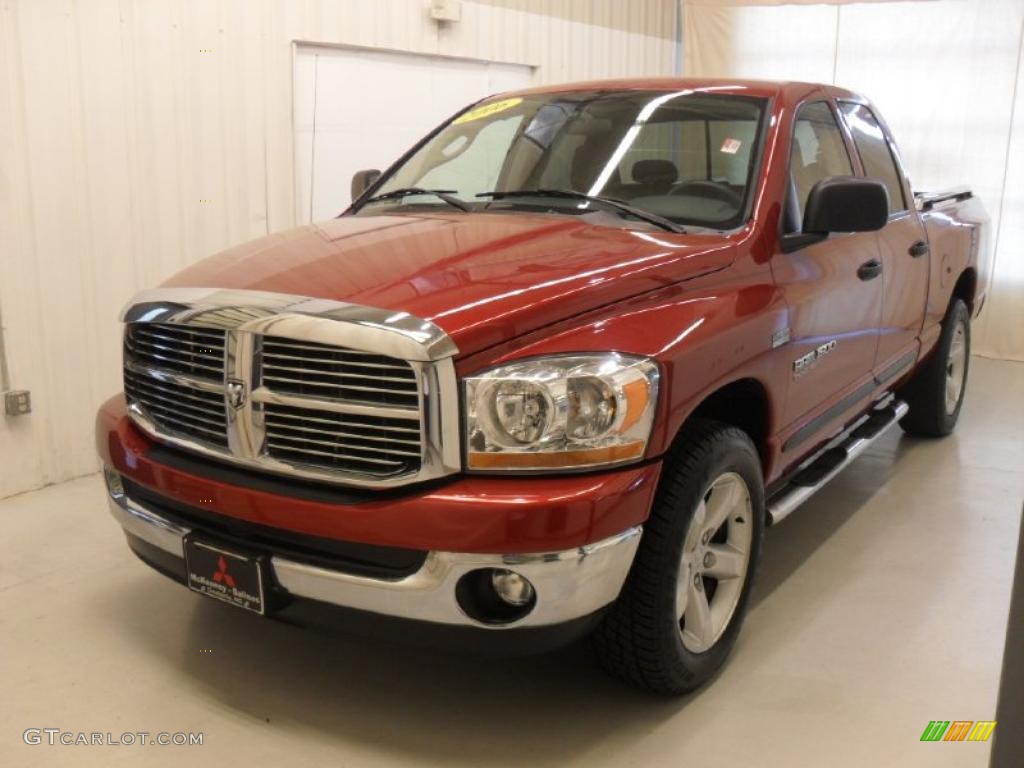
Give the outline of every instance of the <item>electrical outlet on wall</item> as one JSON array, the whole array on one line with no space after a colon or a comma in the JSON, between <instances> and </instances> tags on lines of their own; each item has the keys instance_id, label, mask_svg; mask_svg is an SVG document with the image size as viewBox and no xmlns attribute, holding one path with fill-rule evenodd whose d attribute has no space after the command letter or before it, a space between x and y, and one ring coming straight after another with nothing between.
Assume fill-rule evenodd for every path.
<instances>
[{"instance_id":1,"label":"electrical outlet on wall","mask_svg":"<svg viewBox=\"0 0 1024 768\"><path fill-rule=\"evenodd\" d=\"M440 22L457 22L461 20L461 0L431 0L430 9L430 15L433 20Z\"/></svg>"},{"instance_id":2,"label":"electrical outlet on wall","mask_svg":"<svg viewBox=\"0 0 1024 768\"><path fill-rule=\"evenodd\" d=\"M15 416L29 414L31 411L31 405L30 392L27 390L11 390L4 393L4 402L5 414L9 416Z\"/></svg>"}]
</instances>

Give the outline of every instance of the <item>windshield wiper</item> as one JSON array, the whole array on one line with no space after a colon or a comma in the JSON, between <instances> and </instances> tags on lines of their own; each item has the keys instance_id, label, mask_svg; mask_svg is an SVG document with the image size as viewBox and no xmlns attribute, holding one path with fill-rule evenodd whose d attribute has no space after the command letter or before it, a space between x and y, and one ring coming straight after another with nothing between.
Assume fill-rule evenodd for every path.
<instances>
[{"instance_id":1,"label":"windshield wiper","mask_svg":"<svg viewBox=\"0 0 1024 768\"><path fill-rule=\"evenodd\" d=\"M417 187L408 187L392 190L372 197L363 202L359 207L369 203L402 198L415 195L433 195L450 205L465 212L471 212L470 207L464 202L453 195L457 190L426 189Z\"/></svg>"},{"instance_id":2,"label":"windshield wiper","mask_svg":"<svg viewBox=\"0 0 1024 768\"><path fill-rule=\"evenodd\" d=\"M477 194L476 197L489 197L497 200L509 197L522 197L526 196L543 197L556 197L570 199L574 199L601 204L660 227L668 231L682 233L686 230L668 219L653 213L632 206L627 203L613 198L591 195L573 190L539 188L537 189L526 189L488 192Z\"/></svg>"}]
</instances>

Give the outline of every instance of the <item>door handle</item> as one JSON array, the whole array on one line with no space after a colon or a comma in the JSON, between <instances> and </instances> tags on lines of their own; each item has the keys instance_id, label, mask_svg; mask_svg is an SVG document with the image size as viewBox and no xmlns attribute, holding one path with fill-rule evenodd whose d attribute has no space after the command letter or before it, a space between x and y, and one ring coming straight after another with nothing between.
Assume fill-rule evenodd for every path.
<instances>
[{"instance_id":1,"label":"door handle","mask_svg":"<svg viewBox=\"0 0 1024 768\"><path fill-rule=\"evenodd\" d=\"M881 262L877 259L872 259L860 265L857 271L858 278L863 281L867 281L878 277L882 272L883 267Z\"/></svg>"},{"instance_id":2,"label":"door handle","mask_svg":"<svg viewBox=\"0 0 1024 768\"><path fill-rule=\"evenodd\" d=\"M923 240L918 240L911 245L908 250L910 257L917 258L926 254L929 252L929 246L927 242Z\"/></svg>"}]
</instances>

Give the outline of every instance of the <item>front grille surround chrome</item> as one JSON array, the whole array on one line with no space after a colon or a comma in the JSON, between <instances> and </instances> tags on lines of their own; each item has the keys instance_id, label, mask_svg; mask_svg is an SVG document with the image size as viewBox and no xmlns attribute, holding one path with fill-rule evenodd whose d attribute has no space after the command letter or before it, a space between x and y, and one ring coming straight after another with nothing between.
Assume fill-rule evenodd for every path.
<instances>
[{"instance_id":1,"label":"front grille surround chrome","mask_svg":"<svg viewBox=\"0 0 1024 768\"><path fill-rule=\"evenodd\" d=\"M212 379L204 368L200 375L139 363L126 355L125 366L128 375L147 376L171 390L177 387L217 394L223 398L226 427L226 446L177 431L129 396L127 409L134 422L152 439L257 470L356 487L395 487L451 475L460 469L458 394L453 359L458 350L448 336L432 322L403 313L327 300L275 293L217 289L165 288L141 292L130 301L120 316L127 328L149 323L224 331L224 371L222 379ZM419 428L420 456L405 469L386 474L293 461L268 452L267 407L313 410L333 414L403 420ZM416 384L417 406L408 401L377 403L276 391L261 377L260 354L263 337L291 340L393 359L410 368Z\"/></svg>"}]
</instances>

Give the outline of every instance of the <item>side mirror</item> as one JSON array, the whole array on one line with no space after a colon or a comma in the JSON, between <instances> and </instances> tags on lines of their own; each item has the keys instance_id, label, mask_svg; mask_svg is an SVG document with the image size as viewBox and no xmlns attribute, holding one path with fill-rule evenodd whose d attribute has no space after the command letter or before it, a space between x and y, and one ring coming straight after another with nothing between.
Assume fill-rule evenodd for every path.
<instances>
[{"instance_id":1,"label":"side mirror","mask_svg":"<svg viewBox=\"0 0 1024 768\"><path fill-rule=\"evenodd\" d=\"M803 234L826 234L834 232L857 232L876 231L882 229L887 223L889 211L888 192L880 181L853 177L830 177L820 181L811 189L805 209L803 227Z\"/></svg>"},{"instance_id":2,"label":"side mirror","mask_svg":"<svg viewBox=\"0 0 1024 768\"><path fill-rule=\"evenodd\" d=\"M357 171L352 178L351 183L351 197L354 202L358 198L381 176L381 171L376 169Z\"/></svg>"}]
</instances>

